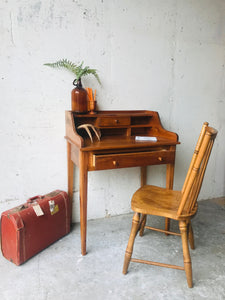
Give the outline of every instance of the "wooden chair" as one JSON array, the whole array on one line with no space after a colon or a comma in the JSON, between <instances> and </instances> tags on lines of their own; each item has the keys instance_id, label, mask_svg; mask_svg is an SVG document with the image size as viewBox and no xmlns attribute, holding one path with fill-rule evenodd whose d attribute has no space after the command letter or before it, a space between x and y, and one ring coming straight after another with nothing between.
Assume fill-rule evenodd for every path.
<instances>
[{"instance_id":1,"label":"wooden chair","mask_svg":"<svg viewBox=\"0 0 225 300\"><path fill-rule=\"evenodd\" d=\"M203 125L192 159L183 187L181 191L175 191L155 186L145 185L135 192L132 198L131 207L134 212L131 231L125 255L123 270L123 273L126 274L130 261L140 263L177 269L181 270L185 270L188 286L192 288L192 267L188 244L188 240L191 248L194 249L194 240L191 222L191 218L197 213L197 200L200 190L208 161L217 132L216 130L208 126L206 122ZM184 266L179 266L144 260L132 258L133 247L135 238L139 229L143 235L144 228L154 230L168 234L180 235L182 240ZM167 230L163 230L147 226L145 226L145 215L155 215L179 221L179 227L180 233L171 232ZM140 221L140 214L142 214L142 217Z\"/></svg>"}]
</instances>

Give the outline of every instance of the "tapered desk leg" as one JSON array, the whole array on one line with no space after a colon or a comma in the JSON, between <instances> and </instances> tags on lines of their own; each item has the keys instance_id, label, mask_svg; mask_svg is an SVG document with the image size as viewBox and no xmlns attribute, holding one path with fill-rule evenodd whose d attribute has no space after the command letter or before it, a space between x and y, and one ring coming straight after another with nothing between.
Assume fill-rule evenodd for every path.
<instances>
[{"instance_id":1,"label":"tapered desk leg","mask_svg":"<svg viewBox=\"0 0 225 300\"><path fill-rule=\"evenodd\" d=\"M80 175L80 222L81 242L81 253L82 255L86 255L86 243L87 223L87 189L88 179L87 164L87 160L86 153L81 152L80 155L80 171L79 169Z\"/></svg>"},{"instance_id":2,"label":"tapered desk leg","mask_svg":"<svg viewBox=\"0 0 225 300\"><path fill-rule=\"evenodd\" d=\"M72 209L73 191L74 173L74 165L72 160L71 159L71 145L68 141L67 143L67 168L68 176L67 174L68 182L68 195L70 203L70 211L71 213L70 218L72 224Z\"/></svg>"},{"instance_id":3,"label":"tapered desk leg","mask_svg":"<svg viewBox=\"0 0 225 300\"><path fill-rule=\"evenodd\" d=\"M141 187L145 185L146 185L147 181L147 166L143 166L142 168L141 166ZM142 236L143 236L144 232L144 230L146 223L147 215L142 214L141 220L140 223L140 228L139 235Z\"/></svg>"},{"instance_id":4,"label":"tapered desk leg","mask_svg":"<svg viewBox=\"0 0 225 300\"><path fill-rule=\"evenodd\" d=\"M174 164L169 164L167 165L166 180L166 188L171 189L173 189L174 171ZM169 231L170 227L170 220L169 218L165 218L165 230L168 231ZM168 235L167 233L166 235Z\"/></svg>"},{"instance_id":5,"label":"tapered desk leg","mask_svg":"<svg viewBox=\"0 0 225 300\"><path fill-rule=\"evenodd\" d=\"M174 164L168 164L167 166L166 181L166 188L173 189L174 173Z\"/></svg>"},{"instance_id":6,"label":"tapered desk leg","mask_svg":"<svg viewBox=\"0 0 225 300\"><path fill-rule=\"evenodd\" d=\"M146 185L147 177L147 166L143 166L142 168L141 166L141 186L142 186Z\"/></svg>"}]
</instances>

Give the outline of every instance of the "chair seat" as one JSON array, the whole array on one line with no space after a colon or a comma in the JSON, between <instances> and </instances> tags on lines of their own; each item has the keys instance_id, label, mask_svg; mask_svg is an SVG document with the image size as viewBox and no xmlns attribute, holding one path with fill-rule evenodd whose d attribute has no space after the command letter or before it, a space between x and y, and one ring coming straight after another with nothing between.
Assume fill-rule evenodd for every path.
<instances>
[{"instance_id":1,"label":"chair seat","mask_svg":"<svg viewBox=\"0 0 225 300\"><path fill-rule=\"evenodd\" d=\"M131 205L132 210L136 212L148 215L155 215L177 220L182 220L183 218L187 218L187 216L193 216L197 210L197 205L191 213L185 213L179 216L177 214L178 209L182 195L181 191L176 191L151 185L145 185L139 189L135 192L132 198Z\"/></svg>"}]
</instances>

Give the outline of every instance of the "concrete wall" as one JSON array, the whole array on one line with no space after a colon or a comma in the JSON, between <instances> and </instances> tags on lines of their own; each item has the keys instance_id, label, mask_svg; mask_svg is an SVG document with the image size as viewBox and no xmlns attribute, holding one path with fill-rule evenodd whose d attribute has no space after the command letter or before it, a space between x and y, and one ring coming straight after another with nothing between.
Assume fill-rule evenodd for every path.
<instances>
[{"instance_id":1,"label":"concrete wall","mask_svg":"<svg viewBox=\"0 0 225 300\"><path fill-rule=\"evenodd\" d=\"M224 123L225 99L225 2L221 0L144 0L140 1L130 0L47 0L30 0L12 1L0 1L0 34L1 38L0 55L0 91L1 95L0 124L0 152L1 166L0 211L13 207L25 201L28 197L49 192L55 189L67 189L65 125L64 124L64 111L70 109L70 92L72 88L73 76L65 71L49 69L42 64L46 62L53 62L61 58L67 58L76 62L84 60L86 64L98 69L102 84L101 88L93 77L83 79L83 84L97 90L97 99L100 109L143 109L159 111L164 128L177 132L181 142L177 150L175 180L175 188L180 189L184 179L202 123L206 121L216 127L219 131L200 196L200 199L224 196L225 192ZM130 197L139 185L139 168L128 169L103 171L89 173L89 190L88 219L130 212ZM149 167L148 182L164 185L165 179L165 167ZM78 174L76 169L75 176L76 185L74 193L74 222L79 220Z\"/></svg>"}]
</instances>

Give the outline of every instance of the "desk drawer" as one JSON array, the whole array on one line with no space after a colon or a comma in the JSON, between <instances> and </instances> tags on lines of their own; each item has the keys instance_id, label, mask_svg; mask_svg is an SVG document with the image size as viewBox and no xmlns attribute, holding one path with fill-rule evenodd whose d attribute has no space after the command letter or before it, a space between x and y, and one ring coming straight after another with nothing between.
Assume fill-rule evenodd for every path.
<instances>
[{"instance_id":1,"label":"desk drawer","mask_svg":"<svg viewBox=\"0 0 225 300\"><path fill-rule=\"evenodd\" d=\"M118 117L114 116L116 117L109 117L111 118L106 117L102 117L98 119L98 124L97 124L98 126L107 127L117 126L130 125L130 118L128 117Z\"/></svg>"},{"instance_id":2,"label":"desk drawer","mask_svg":"<svg viewBox=\"0 0 225 300\"><path fill-rule=\"evenodd\" d=\"M93 157L93 166L92 166L94 170L99 170L110 169L121 168L141 166L151 165L164 164L174 163L175 157L175 151L162 150L160 151L138 152L132 153L108 154L100 154L102 155L94 154Z\"/></svg>"}]
</instances>

